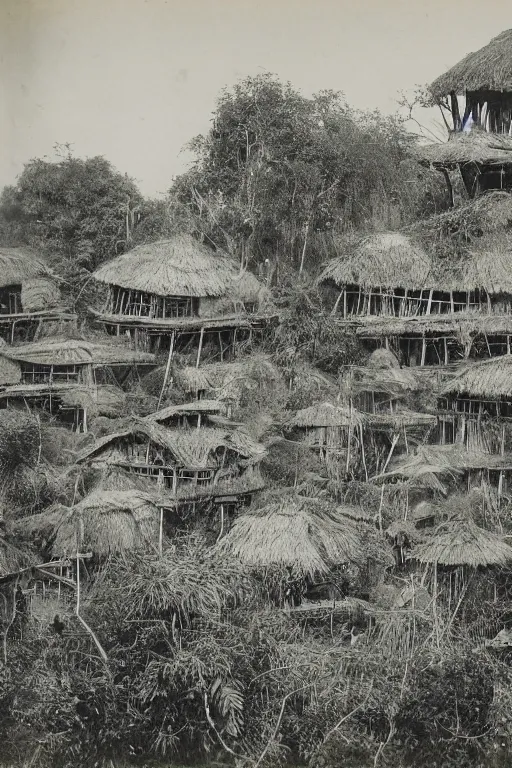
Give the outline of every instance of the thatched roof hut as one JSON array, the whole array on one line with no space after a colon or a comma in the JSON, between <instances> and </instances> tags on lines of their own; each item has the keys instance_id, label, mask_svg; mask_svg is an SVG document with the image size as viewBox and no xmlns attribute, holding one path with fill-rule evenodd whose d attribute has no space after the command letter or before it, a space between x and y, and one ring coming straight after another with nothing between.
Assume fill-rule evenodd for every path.
<instances>
[{"instance_id":1,"label":"thatched roof hut","mask_svg":"<svg viewBox=\"0 0 512 768\"><path fill-rule=\"evenodd\" d=\"M319 278L319 284L330 280L338 286L355 285L366 287L417 289L424 287L434 287L428 285L432 266L430 257L427 252L413 237L397 232L376 233L366 238L351 252L345 253L333 259L326 267Z\"/></svg>"},{"instance_id":2,"label":"thatched roof hut","mask_svg":"<svg viewBox=\"0 0 512 768\"><path fill-rule=\"evenodd\" d=\"M456 394L460 395L464 394L472 398L491 400L512 397L512 355L506 355L475 363L466 368L448 381L440 391L440 395L444 396Z\"/></svg>"},{"instance_id":3,"label":"thatched roof hut","mask_svg":"<svg viewBox=\"0 0 512 768\"><path fill-rule=\"evenodd\" d=\"M0 247L0 287L12 285L23 285L26 281L30 281L53 276L44 260L29 247Z\"/></svg>"},{"instance_id":4,"label":"thatched roof hut","mask_svg":"<svg viewBox=\"0 0 512 768\"><path fill-rule=\"evenodd\" d=\"M247 271L241 272L238 263L220 251L216 252L190 235L180 234L169 239L140 245L102 265L94 274L94 278L99 282L123 288L160 296L212 297L233 296L242 300L255 301L266 291L254 275Z\"/></svg>"},{"instance_id":5,"label":"thatched roof hut","mask_svg":"<svg viewBox=\"0 0 512 768\"><path fill-rule=\"evenodd\" d=\"M208 397L222 402L229 401L239 403L244 393L254 392L260 390L267 392L271 388L278 385L281 381L281 376L278 370L266 355L256 355L227 363L214 363L202 365L198 367L187 366L173 370L173 378L175 385L188 395Z\"/></svg>"},{"instance_id":6,"label":"thatched roof hut","mask_svg":"<svg viewBox=\"0 0 512 768\"><path fill-rule=\"evenodd\" d=\"M219 400L207 399L190 402L167 406L152 414L148 417L160 423L166 423L171 422L177 418L185 416L203 415L215 417L226 412L225 404Z\"/></svg>"},{"instance_id":7,"label":"thatched roof hut","mask_svg":"<svg viewBox=\"0 0 512 768\"><path fill-rule=\"evenodd\" d=\"M271 502L263 508L246 513L237 518L231 530L219 543L215 549L221 554L226 552L239 559L246 565L257 568L264 568L276 565L291 568L305 575L326 574L334 565L361 560L363 555L361 539L356 524L330 505L317 500L296 495L291 495Z\"/></svg>"},{"instance_id":8,"label":"thatched roof hut","mask_svg":"<svg viewBox=\"0 0 512 768\"><path fill-rule=\"evenodd\" d=\"M443 98L451 93L460 94L477 91L512 92L512 28L502 32L491 40L488 44L477 51L470 53L445 73L439 77L430 85L429 90L435 98Z\"/></svg>"},{"instance_id":9,"label":"thatched roof hut","mask_svg":"<svg viewBox=\"0 0 512 768\"><path fill-rule=\"evenodd\" d=\"M512 561L512 548L499 536L476 525L471 519L459 518L450 520L439 525L428 539L423 543L418 545L412 553L413 558L422 563L446 566L469 566L473 568L506 565Z\"/></svg>"},{"instance_id":10,"label":"thatched roof hut","mask_svg":"<svg viewBox=\"0 0 512 768\"><path fill-rule=\"evenodd\" d=\"M335 404L328 402L322 402L297 411L291 419L287 422L287 426L303 428L333 427L350 428L360 428L364 422L364 415L352 408L339 404Z\"/></svg>"},{"instance_id":11,"label":"thatched roof hut","mask_svg":"<svg viewBox=\"0 0 512 768\"><path fill-rule=\"evenodd\" d=\"M224 448L234 451L244 460L250 462L259 461L265 454L264 446L256 442L246 433L241 430L231 430L216 428L201 430L170 430L160 425L154 418L131 418L125 428L116 432L101 437L79 455L77 462L89 462L101 456L101 460L109 464L108 449L123 439L140 437L166 449L172 454L177 464L183 467L201 469L212 464L213 455L220 449ZM118 463L118 458L116 454L112 461Z\"/></svg>"},{"instance_id":12,"label":"thatched roof hut","mask_svg":"<svg viewBox=\"0 0 512 768\"><path fill-rule=\"evenodd\" d=\"M50 550L51 554L71 556L78 551L90 550L97 556L101 557L142 549L157 549L159 536L159 510L150 496L134 490L124 491L108 491L100 489L93 492L73 507L58 506L37 515L19 520L14 527L22 535L41 538L45 543L42 547Z\"/></svg>"}]
</instances>

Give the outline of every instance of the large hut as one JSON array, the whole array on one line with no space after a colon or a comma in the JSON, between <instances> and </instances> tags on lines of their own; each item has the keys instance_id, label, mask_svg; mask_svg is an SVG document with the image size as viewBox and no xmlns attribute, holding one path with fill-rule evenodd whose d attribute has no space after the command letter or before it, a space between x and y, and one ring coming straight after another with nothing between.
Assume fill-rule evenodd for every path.
<instances>
[{"instance_id":1,"label":"large hut","mask_svg":"<svg viewBox=\"0 0 512 768\"><path fill-rule=\"evenodd\" d=\"M0 347L0 407L21 403L39 406L60 417L79 431L87 431L87 415L114 415L123 403L122 388L148 368L155 365L154 356L148 353L136 352L127 344L114 342L108 339L104 341L57 337L20 345Z\"/></svg>"},{"instance_id":2,"label":"large hut","mask_svg":"<svg viewBox=\"0 0 512 768\"><path fill-rule=\"evenodd\" d=\"M63 330L76 322L76 316L62 307L58 281L44 260L30 248L23 247L9 248L0 246L0 337L10 343L33 340L37 336L47 332Z\"/></svg>"},{"instance_id":3,"label":"large hut","mask_svg":"<svg viewBox=\"0 0 512 768\"><path fill-rule=\"evenodd\" d=\"M185 506L203 500L230 507L242 500L247 500L264 485L259 466L265 454L264 447L250 438L248 434L239 429L217 427L169 429L159 423L158 416L132 420L122 429L99 439L81 453L77 461L100 469L115 467L127 473L149 478L171 498Z\"/></svg>"},{"instance_id":4,"label":"large hut","mask_svg":"<svg viewBox=\"0 0 512 768\"><path fill-rule=\"evenodd\" d=\"M133 339L137 347L146 350L170 349L169 355L192 340L197 343L197 365L205 342L214 341L221 359L233 353L237 343L251 338L254 332L263 330L273 315L269 308L269 293L251 272L240 270L239 265L227 255L212 249L190 235L176 235L171 239L140 245L100 267L94 274L95 281L109 286L105 307L100 311L91 311L111 335L127 334Z\"/></svg>"},{"instance_id":5,"label":"large hut","mask_svg":"<svg viewBox=\"0 0 512 768\"><path fill-rule=\"evenodd\" d=\"M491 189L510 189L512 185L512 87L512 30L506 30L494 38L483 48L466 56L431 84L429 90L443 112L451 115L452 126L448 143L420 148L420 156L423 162L443 171L451 189L448 171L454 168L459 169L469 195L474 196Z\"/></svg>"}]
</instances>

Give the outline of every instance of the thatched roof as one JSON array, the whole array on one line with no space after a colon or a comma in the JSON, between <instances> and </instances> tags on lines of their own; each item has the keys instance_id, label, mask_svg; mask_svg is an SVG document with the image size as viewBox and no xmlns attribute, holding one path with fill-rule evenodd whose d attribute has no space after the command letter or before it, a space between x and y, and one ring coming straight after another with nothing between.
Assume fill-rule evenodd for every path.
<instances>
[{"instance_id":1,"label":"thatched roof","mask_svg":"<svg viewBox=\"0 0 512 768\"><path fill-rule=\"evenodd\" d=\"M416 153L423 164L449 168L460 164L475 163L481 165L500 165L512 162L512 138L489 133L474 127L470 133L459 132L450 135L449 141L442 143L436 143L417 147Z\"/></svg>"},{"instance_id":2,"label":"thatched roof","mask_svg":"<svg viewBox=\"0 0 512 768\"><path fill-rule=\"evenodd\" d=\"M463 94L468 91L492 90L497 91L512 91L512 29L502 32L491 40L487 45L475 52L470 53L432 83L429 88L434 97L441 98L453 92L457 94Z\"/></svg>"},{"instance_id":3,"label":"thatched roof","mask_svg":"<svg viewBox=\"0 0 512 768\"><path fill-rule=\"evenodd\" d=\"M436 415L415 411L405 408L401 408L392 412L371 414L366 414L366 421L373 429L378 430L390 429L396 431L409 427L424 427L432 425L436 423L437 419Z\"/></svg>"},{"instance_id":4,"label":"thatched roof","mask_svg":"<svg viewBox=\"0 0 512 768\"><path fill-rule=\"evenodd\" d=\"M149 439L152 443L169 451L174 457L177 465L191 469L201 469L211 466L217 466L220 459L216 454L222 447L234 451L244 460L250 463L261 460L265 454L265 448L241 430L229 430L217 428L211 428L200 430L173 430L163 427L151 417L131 419L125 429L103 436L79 455L78 462L92 461L117 443L127 438L136 438ZM113 463L118 463L119 459L114 457ZM108 462L106 452L103 458Z\"/></svg>"},{"instance_id":5,"label":"thatched roof","mask_svg":"<svg viewBox=\"0 0 512 768\"><path fill-rule=\"evenodd\" d=\"M512 355L506 355L475 363L467 367L457 375L451 378L440 391L440 395L459 394L464 394L470 397L486 399L498 399L512 396Z\"/></svg>"},{"instance_id":6,"label":"thatched roof","mask_svg":"<svg viewBox=\"0 0 512 768\"><path fill-rule=\"evenodd\" d=\"M0 535L0 576L15 572L22 568L31 565L31 559L29 555L21 550L4 537L3 531Z\"/></svg>"},{"instance_id":7,"label":"thatched roof","mask_svg":"<svg viewBox=\"0 0 512 768\"><path fill-rule=\"evenodd\" d=\"M48 267L44 260L31 249L27 247L0 247L0 287L19 284L23 285L24 282L50 276L50 272Z\"/></svg>"},{"instance_id":8,"label":"thatched roof","mask_svg":"<svg viewBox=\"0 0 512 768\"><path fill-rule=\"evenodd\" d=\"M437 527L428 540L416 547L412 554L414 558L420 562L436 564L447 566L459 566L464 565L473 567L486 566L505 565L512 560L512 548L499 536L477 526L472 520L464 518L458 518L443 523Z\"/></svg>"},{"instance_id":9,"label":"thatched roof","mask_svg":"<svg viewBox=\"0 0 512 768\"><path fill-rule=\"evenodd\" d=\"M364 415L353 408L328 402L324 402L299 410L286 424L291 427L307 428L324 427L350 427L355 428L361 426L364 420Z\"/></svg>"},{"instance_id":10,"label":"thatched roof","mask_svg":"<svg viewBox=\"0 0 512 768\"><path fill-rule=\"evenodd\" d=\"M79 551L90 550L99 557L141 549L156 548L158 544L159 526L159 510L150 497L134 490L116 491L96 490L73 507L58 506L46 512L19 520L15 526L22 534L43 537L50 546L53 555L71 555Z\"/></svg>"},{"instance_id":11,"label":"thatched roof","mask_svg":"<svg viewBox=\"0 0 512 768\"><path fill-rule=\"evenodd\" d=\"M429 335L450 336L457 338L466 339L467 334L485 334L489 337L507 334L512 334L512 314L501 314L472 312L460 312L426 315L414 317L398 317L370 316L361 319L360 323L355 329L356 335L362 338L380 338L404 335L419 336Z\"/></svg>"},{"instance_id":12,"label":"thatched roof","mask_svg":"<svg viewBox=\"0 0 512 768\"><path fill-rule=\"evenodd\" d=\"M469 451L463 446L459 444L450 444L448 445L424 445L417 447L416 452L398 458L393 464L391 469L380 475L375 479L384 480L399 477L414 479L425 475L444 476L456 476L468 470L491 469L503 469L512 468L512 456L506 455L494 455L489 453L477 451Z\"/></svg>"},{"instance_id":13,"label":"thatched roof","mask_svg":"<svg viewBox=\"0 0 512 768\"><path fill-rule=\"evenodd\" d=\"M50 278L46 277L37 277L35 278L27 279L22 283L21 298L22 307L25 312L35 312L57 307L60 301L60 291L56 282Z\"/></svg>"},{"instance_id":14,"label":"thatched roof","mask_svg":"<svg viewBox=\"0 0 512 768\"><path fill-rule=\"evenodd\" d=\"M246 271L241 273L238 263L220 251L216 252L189 235L175 235L172 239L140 245L101 266L94 274L94 278L100 282L125 288L162 296L179 296L212 297L232 296L254 301L266 290L253 274Z\"/></svg>"},{"instance_id":15,"label":"thatched roof","mask_svg":"<svg viewBox=\"0 0 512 768\"><path fill-rule=\"evenodd\" d=\"M86 409L88 417L103 416L111 418L121 417L126 413L127 401L126 395L120 388L112 386L106 386L88 387L79 385L57 393L60 400L63 406L78 407Z\"/></svg>"},{"instance_id":16,"label":"thatched roof","mask_svg":"<svg viewBox=\"0 0 512 768\"><path fill-rule=\"evenodd\" d=\"M84 365L88 364L103 365L116 365L155 364L155 358L152 354L133 350L127 343L104 341L89 341L81 339L57 338L45 338L40 341L12 346L5 346L0 348L0 356L9 360L48 366L53 365Z\"/></svg>"},{"instance_id":17,"label":"thatched roof","mask_svg":"<svg viewBox=\"0 0 512 768\"><path fill-rule=\"evenodd\" d=\"M196 396L199 392L204 391L211 397L220 401L225 401L229 400L238 401L244 391L257 390L263 383L267 389L282 379L280 373L267 356L261 355L255 355L228 363L216 363L206 364L199 367L189 366L175 369L173 375L175 384L184 392Z\"/></svg>"},{"instance_id":18,"label":"thatched roof","mask_svg":"<svg viewBox=\"0 0 512 768\"><path fill-rule=\"evenodd\" d=\"M217 400L204 399L176 405L170 405L152 414L148 417L160 423L166 422L180 416L201 414L210 415L217 415L225 412L225 404Z\"/></svg>"},{"instance_id":19,"label":"thatched roof","mask_svg":"<svg viewBox=\"0 0 512 768\"><path fill-rule=\"evenodd\" d=\"M355 284L366 287L399 288L415 289L427 284L432 266L430 256L414 238L398 232L375 233L366 238L351 252L343 254L333 259L326 267L318 279L320 283L331 280L338 286Z\"/></svg>"},{"instance_id":20,"label":"thatched roof","mask_svg":"<svg viewBox=\"0 0 512 768\"><path fill-rule=\"evenodd\" d=\"M334 565L359 560L362 555L362 547L356 524L330 505L310 498L292 495L271 502L261 509L248 512L237 518L231 530L219 543L215 549L220 553L228 553L250 566L265 568L273 565L288 566L304 574L327 573Z\"/></svg>"},{"instance_id":21,"label":"thatched roof","mask_svg":"<svg viewBox=\"0 0 512 768\"><path fill-rule=\"evenodd\" d=\"M413 369L405 367L378 367L370 365L364 366L352 366L342 369L342 373L345 384L353 396L365 392L371 392L387 394L392 398L397 398L422 387Z\"/></svg>"}]
</instances>

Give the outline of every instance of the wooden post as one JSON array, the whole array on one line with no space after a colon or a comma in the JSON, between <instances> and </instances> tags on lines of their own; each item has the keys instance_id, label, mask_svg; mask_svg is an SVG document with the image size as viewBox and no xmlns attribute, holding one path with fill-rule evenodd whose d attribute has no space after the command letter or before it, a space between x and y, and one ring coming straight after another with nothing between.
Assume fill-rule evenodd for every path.
<instances>
[{"instance_id":1,"label":"wooden post","mask_svg":"<svg viewBox=\"0 0 512 768\"><path fill-rule=\"evenodd\" d=\"M343 317L346 318L347 316L347 293L346 288L345 286L343 293Z\"/></svg>"},{"instance_id":2,"label":"wooden post","mask_svg":"<svg viewBox=\"0 0 512 768\"><path fill-rule=\"evenodd\" d=\"M199 345L197 355L196 364L196 368L200 367L199 366L201 353L202 349L204 334L204 327L201 327L200 334Z\"/></svg>"},{"instance_id":3,"label":"wooden post","mask_svg":"<svg viewBox=\"0 0 512 768\"><path fill-rule=\"evenodd\" d=\"M222 337L222 333L220 330L218 333L219 340L220 358L220 359L222 363L224 358L223 351Z\"/></svg>"},{"instance_id":4,"label":"wooden post","mask_svg":"<svg viewBox=\"0 0 512 768\"><path fill-rule=\"evenodd\" d=\"M160 515L159 536L159 544L158 546L159 556L162 556L163 552L163 507L161 507L160 510Z\"/></svg>"},{"instance_id":5,"label":"wooden post","mask_svg":"<svg viewBox=\"0 0 512 768\"><path fill-rule=\"evenodd\" d=\"M511 353L510 335L508 333L506 337L507 343L507 355L510 355Z\"/></svg>"},{"instance_id":6,"label":"wooden post","mask_svg":"<svg viewBox=\"0 0 512 768\"><path fill-rule=\"evenodd\" d=\"M427 304L426 314L430 316L432 303L433 293L433 289L430 289L429 296Z\"/></svg>"},{"instance_id":7,"label":"wooden post","mask_svg":"<svg viewBox=\"0 0 512 768\"><path fill-rule=\"evenodd\" d=\"M450 303L451 311L453 314L455 310L454 306L454 302L453 291L450 291Z\"/></svg>"},{"instance_id":8,"label":"wooden post","mask_svg":"<svg viewBox=\"0 0 512 768\"><path fill-rule=\"evenodd\" d=\"M424 366L425 362L426 354L426 339L424 335L422 338L422 344L421 359L420 366Z\"/></svg>"},{"instance_id":9,"label":"wooden post","mask_svg":"<svg viewBox=\"0 0 512 768\"><path fill-rule=\"evenodd\" d=\"M444 337L444 351L445 365L448 365L449 362L448 351L447 337Z\"/></svg>"},{"instance_id":10,"label":"wooden post","mask_svg":"<svg viewBox=\"0 0 512 768\"><path fill-rule=\"evenodd\" d=\"M160 406L166 386L167 386L169 375L171 363L173 355L176 331L173 330L171 337L168 358L162 386L157 406L157 411Z\"/></svg>"}]
</instances>

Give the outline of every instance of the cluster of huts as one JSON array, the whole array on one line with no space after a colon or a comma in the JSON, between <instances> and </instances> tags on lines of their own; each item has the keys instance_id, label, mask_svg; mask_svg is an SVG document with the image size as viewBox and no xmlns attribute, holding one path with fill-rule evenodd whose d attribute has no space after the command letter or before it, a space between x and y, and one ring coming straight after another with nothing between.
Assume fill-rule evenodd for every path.
<instances>
[{"instance_id":1,"label":"cluster of huts","mask_svg":"<svg viewBox=\"0 0 512 768\"><path fill-rule=\"evenodd\" d=\"M146 545L162 551L171 517L207 508L216 512L218 552L232 552L251 567L288 567L292 585L297 572L310 579L356 564L389 566L391 548L381 547L386 535L399 567L414 561L447 569L500 566L512 559L512 549L498 530L489 531L467 506L449 499L478 491L481 505L500 515L512 488L512 179L512 29L495 38L484 50L470 55L431 85L432 96L452 122L447 143L418 148L418 162L443 174L452 207L401 231L376 232L349 247L338 243L318 282L334 321L359 339L367 354L366 365L347 365L321 390L323 398L287 415L280 425L284 442L310 454L321 469L313 479L297 474L294 486L266 496L241 515L232 516L265 489L260 465L267 451L257 436L235 418L243 386L259 386L250 369L272 364L249 355L277 318L268 288L231 259L188 235L141 245L101 266L93 275L105 303L91 308L89 330L78 329L76 317L60 305L58 281L42 261L20 249L0 249L0 336L0 406L36 405L88 436L76 463L94 475L94 489L73 507L59 507L18 522L19 533L49 541L48 556L78 556L88 549L100 555ZM133 390L151 381L156 388L152 413L130 415ZM364 483L372 503L348 496ZM116 420L101 433L95 426L103 415ZM390 525L382 527L392 506L396 514ZM367 542L373 555L361 556ZM179 389L179 403L169 399Z\"/></svg>"}]
</instances>

